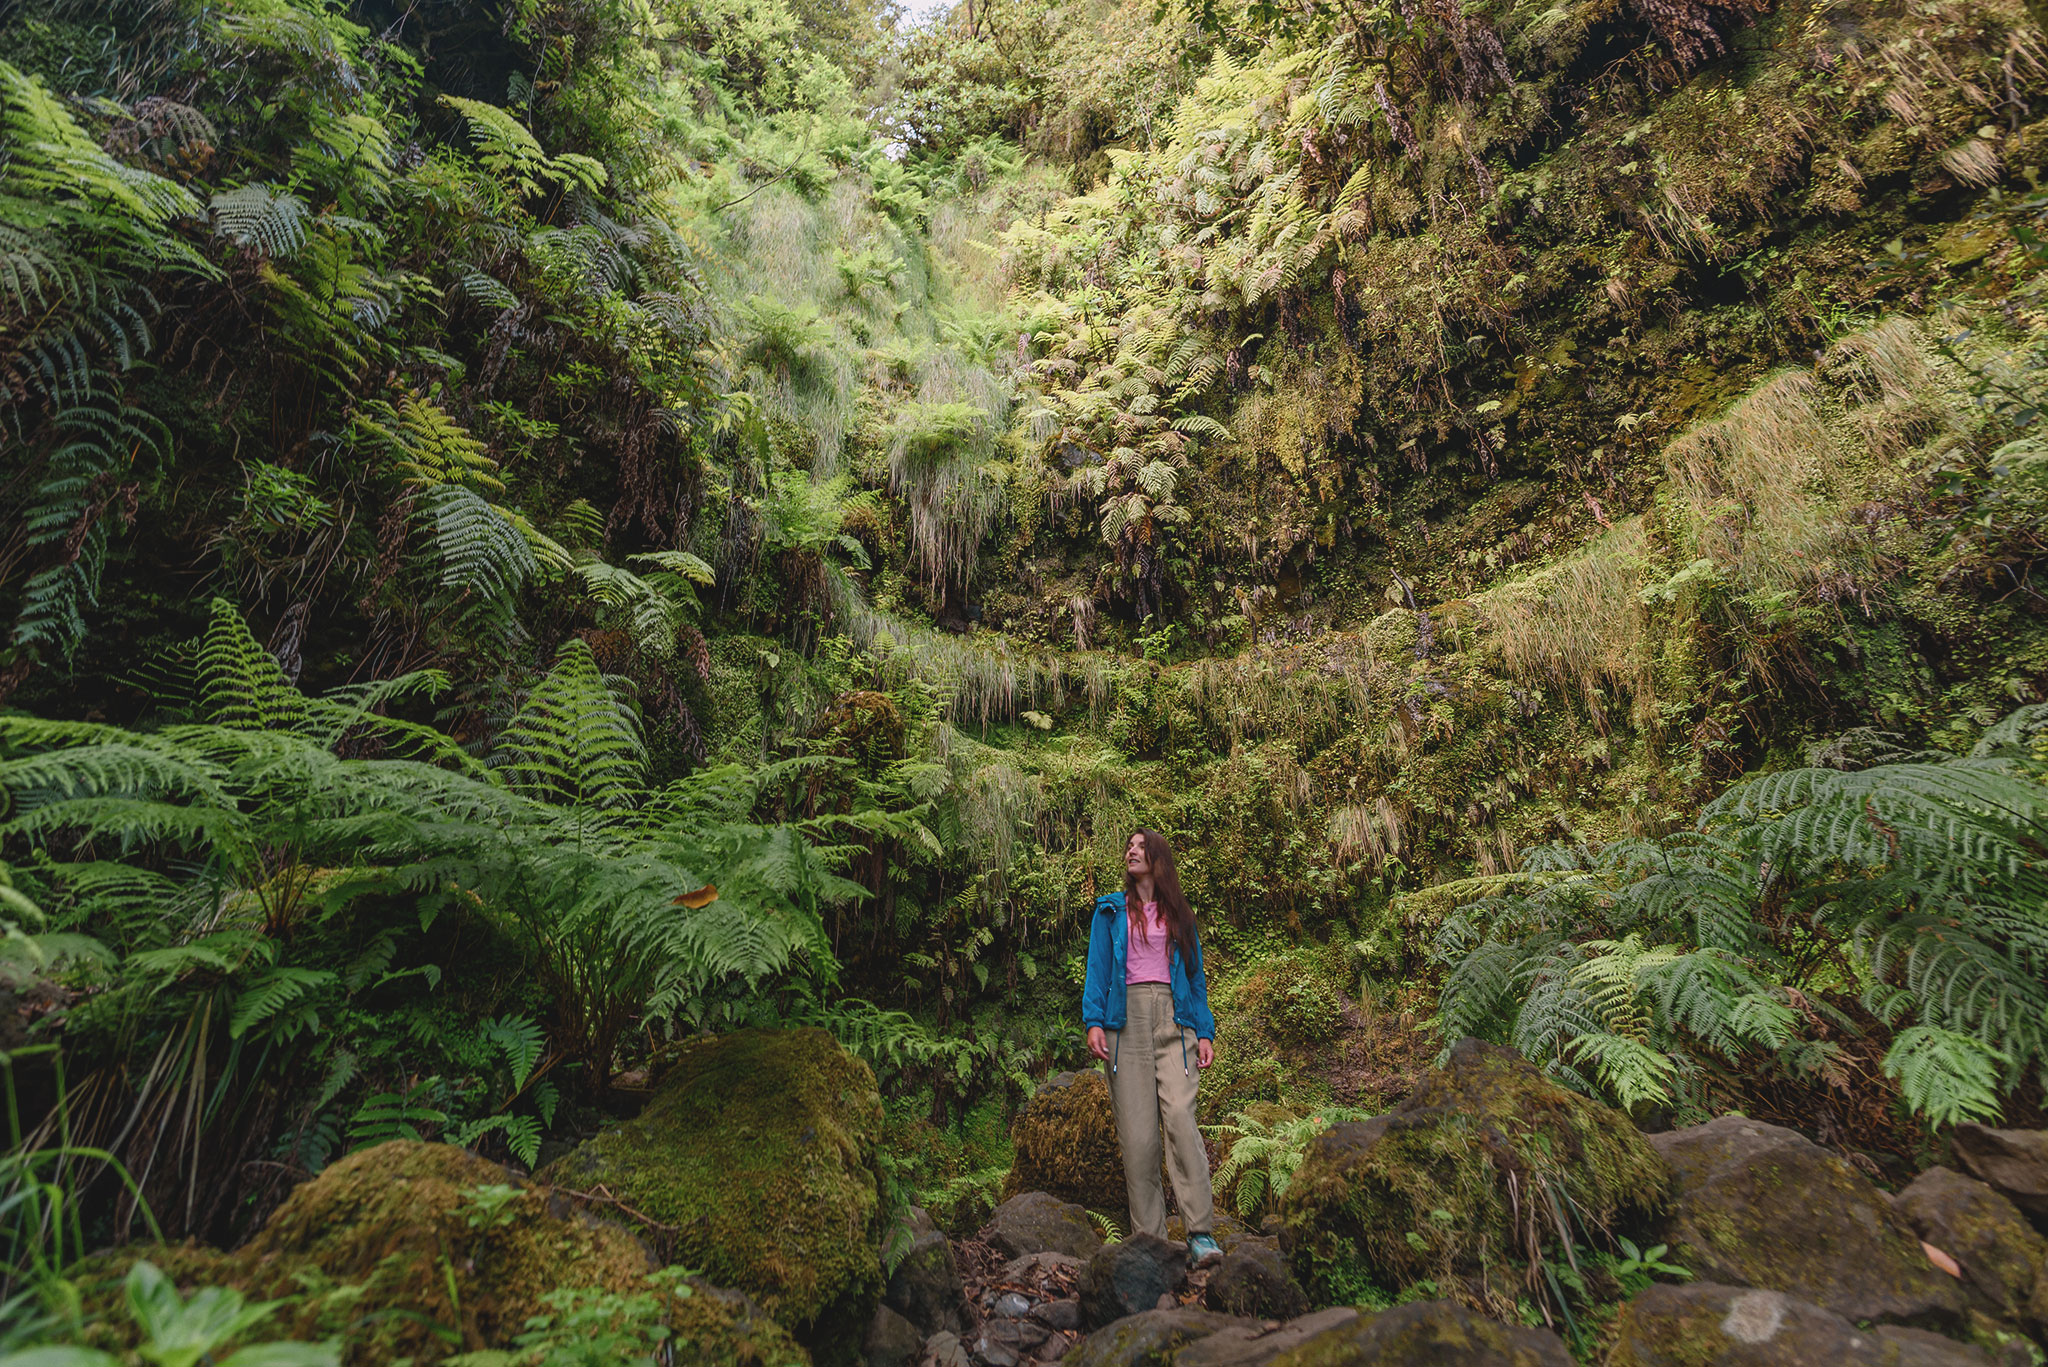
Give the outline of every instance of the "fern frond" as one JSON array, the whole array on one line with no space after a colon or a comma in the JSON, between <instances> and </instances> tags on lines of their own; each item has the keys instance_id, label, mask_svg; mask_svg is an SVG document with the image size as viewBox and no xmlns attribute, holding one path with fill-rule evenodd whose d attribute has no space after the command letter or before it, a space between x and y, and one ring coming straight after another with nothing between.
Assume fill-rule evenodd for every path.
<instances>
[{"instance_id":1,"label":"fern frond","mask_svg":"<svg viewBox=\"0 0 2048 1367\"><path fill-rule=\"evenodd\" d=\"M633 805L645 798L644 751L637 719L604 678L587 644L575 639L564 646L553 669L535 688L502 733L493 764L514 790L579 806L620 807Z\"/></svg>"}]
</instances>

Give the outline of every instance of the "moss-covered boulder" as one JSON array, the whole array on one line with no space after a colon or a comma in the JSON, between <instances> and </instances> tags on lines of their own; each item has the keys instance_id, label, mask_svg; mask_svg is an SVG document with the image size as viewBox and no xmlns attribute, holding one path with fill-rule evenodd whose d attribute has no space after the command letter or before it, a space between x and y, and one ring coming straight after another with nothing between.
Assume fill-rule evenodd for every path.
<instances>
[{"instance_id":1,"label":"moss-covered boulder","mask_svg":"<svg viewBox=\"0 0 2048 1367\"><path fill-rule=\"evenodd\" d=\"M1640 1224L1660 1208L1670 1179L1667 1167L1623 1114L1557 1086L1514 1052L1467 1038L1394 1111L1365 1122L1339 1124L1317 1137L1283 1199L1283 1241L1296 1277L1318 1303L1350 1303L1374 1287L1390 1291L1427 1277L1477 1303L1513 1301L1514 1267L1555 1236L1554 1221L1527 1217L1550 1200L1568 1200L1582 1222L1620 1230Z\"/></svg>"},{"instance_id":2,"label":"moss-covered boulder","mask_svg":"<svg viewBox=\"0 0 2048 1367\"><path fill-rule=\"evenodd\" d=\"M629 1233L556 1202L541 1188L522 1185L508 1170L453 1145L393 1141L348 1155L293 1191L253 1240L232 1254L203 1249L134 1246L91 1259L73 1274L89 1298L113 1308L130 1265L146 1257L187 1291L202 1285L230 1286L256 1299L291 1298L262 1327L263 1337L341 1338L347 1363L363 1367L405 1357L432 1362L450 1353L508 1345L551 1290L583 1288L629 1294L643 1291L653 1264L645 1247ZM126 1317L101 1316L119 1333Z\"/></svg>"},{"instance_id":3,"label":"moss-covered boulder","mask_svg":"<svg viewBox=\"0 0 2048 1367\"><path fill-rule=\"evenodd\" d=\"M1128 1197L1123 1164L1106 1081L1098 1068L1056 1075L1043 1084L1019 1113L1010 1130L1015 1156L1002 1193L1005 1199L1037 1190L1091 1209L1119 1214L1127 1209Z\"/></svg>"},{"instance_id":4,"label":"moss-covered boulder","mask_svg":"<svg viewBox=\"0 0 2048 1367\"><path fill-rule=\"evenodd\" d=\"M1606 1367L1838 1367L1991 1367L1991 1360L1975 1348L1928 1332L1891 1326L1862 1329L1837 1314L1778 1292L1699 1283L1653 1286L1626 1304L1612 1328Z\"/></svg>"},{"instance_id":5,"label":"moss-covered boulder","mask_svg":"<svg viewBox=\"0 0 2048 1367\"><path fill-rule=\"evenodd\" d=\"M700 1269L711 1281L746 1291L826 1364L853 1360L884 1285L878 1246L882 1217L876 1151L883 1114L872 1071L819 1029L742 1031L689 1043L678 1051L642 1115L598 1136L541 1171L539 1179L581 1191L601 1185L631 1211L660 1226L676 1260Z\"/></svg>"},{"instance_id":6,"label":"moss-covered boulder","mask_svg":"<svg viewBox=\"0 0 2048 1367\"><path fill-rule=\"evenodd\" d=\"M1958 1281L1932 1264L1905 1218L1853 1167L1789 1129L1732 1116L1650 1138L1677 1173L1678 1187L1661 1239L1672 1246L1671 1260L1704 1281L1783 1292L1853 1321L1886 1321L1944 1326L1961 1322L1966 1300Z\"/></svg>"}]
</instances>

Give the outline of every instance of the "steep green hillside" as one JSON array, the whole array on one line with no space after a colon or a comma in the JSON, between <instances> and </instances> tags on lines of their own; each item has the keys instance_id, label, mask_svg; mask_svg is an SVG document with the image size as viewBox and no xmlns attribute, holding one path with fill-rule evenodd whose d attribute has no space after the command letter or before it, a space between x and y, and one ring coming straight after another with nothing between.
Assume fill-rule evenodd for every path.
<instances>
[{"instance_id":1,"label":"steep green hillside","mask_svg":"<svg viewBox=\"0 0 2048 1367\"><path fill-rule=\"evenodd\" d=\"M0 1180L80 1193L75 1228L14 1232L5 1295L149 1226L232 1246L341 1155L393 1138L446 1138L531 1170L632 1110L697 1035L818 1024L874 1069L887 1114L878 1200L973 1225L1010 1170L1010 1117L1041 1080L1086 1058L1075 1024L1085 912L1139 825L1167 834L1204 923L1222 1032L1203 1117L1295 1156L1329 1108L1383 1109L1460 1035L1511 1044L1561 1083L1658 1126L1738 1111L1813 1132L1891 1181L1924 1166L1960 1120L2039 1121L2048 1048L2044 536L2048 375L2048 43L2018 0L1411 0L1314 4L981 0L924 19L809 0L23 0L0 17L0 1039L28 1158Z\"/></svg>"}]
</instances>

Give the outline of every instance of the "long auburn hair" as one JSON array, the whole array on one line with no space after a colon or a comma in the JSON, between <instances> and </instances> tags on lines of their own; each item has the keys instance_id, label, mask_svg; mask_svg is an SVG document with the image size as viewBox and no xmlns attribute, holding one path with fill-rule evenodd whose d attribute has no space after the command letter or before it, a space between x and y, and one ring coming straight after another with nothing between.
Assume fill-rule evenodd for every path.
<instances>
[{"instance_id":1,"label":"long auburn hair","mask_svg":"<svg viewBox=\"0 0 2048 1367\"><path fill-rule=\"evenodd\" d=\"M1180 884L1173 852L1163 836L1152 829L1141 829L1134 833L1141 839L1152 870L1155 897L1171 943L1180 952L1185 969L1192 977L1197 963L1196 935L1194 917ZM1142 943L1148 943L1146 923L1136 889L1137 881L1126 867L1124 882L1127 914L1132 931Z\"/></svg>"}]
</instances>

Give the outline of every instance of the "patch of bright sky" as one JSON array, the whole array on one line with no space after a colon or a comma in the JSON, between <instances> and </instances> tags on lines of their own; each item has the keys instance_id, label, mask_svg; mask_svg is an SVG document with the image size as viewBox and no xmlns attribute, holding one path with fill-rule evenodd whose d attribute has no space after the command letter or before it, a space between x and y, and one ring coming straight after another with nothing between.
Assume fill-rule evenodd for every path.
<instances>
[{"instance_id":1,"label":"patch of bright sky","mask_svg":"<svg viewBox=\"0 0 2048 1367\"><path fill-rule=\"evenodd\" d=\"M900 0L900 10L897 24L899 31L926 23L952 6L955 0Z\"/></svg>"}]
</instances>

